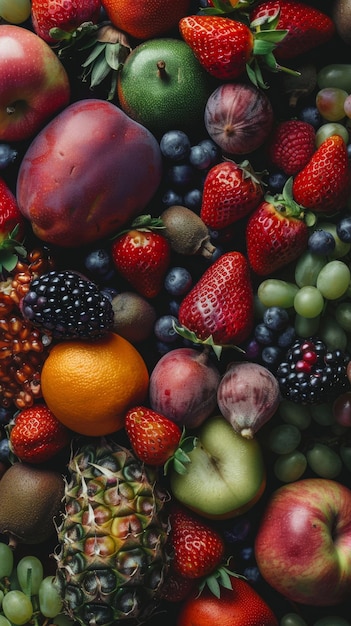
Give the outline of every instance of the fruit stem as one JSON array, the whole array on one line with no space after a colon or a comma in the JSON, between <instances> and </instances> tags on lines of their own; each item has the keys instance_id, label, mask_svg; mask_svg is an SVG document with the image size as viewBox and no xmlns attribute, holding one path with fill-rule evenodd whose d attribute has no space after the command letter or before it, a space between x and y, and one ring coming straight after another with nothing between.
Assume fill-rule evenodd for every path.
<instances>
[{"instance_id":1,"label":"fruit stem","mask_svg":"<svg viewBox=\"0 0 351 626\"><path fill-rule=\"evenodd\" d=\"M157 67L157 73L160 79L164 80L168 78L168 75L166 71L166 64L164 60L159 60L156 65Z\"/></svg>"},{"instance_id":2,"label":"fruit stem","mask_svg":"<svg viewBox=\"0 0 351 626\"><path fill-rule=\"evenodd\" d=\"M212 256L216 250L216 247L212 245L211 241L205 240L201 245L198 251L199 251L201 255L208 259L212 258Z\"/></svg>"}]
</instances>

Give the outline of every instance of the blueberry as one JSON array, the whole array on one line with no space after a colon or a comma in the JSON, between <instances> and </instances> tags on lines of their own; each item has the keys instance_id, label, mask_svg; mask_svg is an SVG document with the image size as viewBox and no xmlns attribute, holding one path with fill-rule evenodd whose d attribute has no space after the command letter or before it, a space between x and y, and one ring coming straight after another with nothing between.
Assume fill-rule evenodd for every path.
<instances>
[{"instance_id":1,"label":"blueberry","mask_svg":"<svg viewBox=\"0 0 351 626\"><path fill-rule=\"evenodd\" d=\"M290 325L285 329L285 330L278 335L277 341L277 345L281 348L288 348L292 345L296 338L296 332L294 327Z\"/></svg>"},{"instance_id":2,"label":"blueberry","mask_svg":"<svg viewBox=\"0 0 351 626\"><path fill-rule=\"evenodd\" d=\"M162 203L165 208L176 205L183 205L183 196L176 191L172 189L167 189L169 190L166 190L162 197Z\"/></svg>"},{"instance_id":3,"label":"blueberry","mask_svg":"<svg viewBox=\"0 0 351 626\"><path fill-rule=\"evenodd\" d=\"M275 339L275 332L263 323L258 323L254 330L254 334L255 338L260 344L265 345L271 345L274 343Z\"/></svg>"},{"instance_id":4,"label":"blueberry","mask_svg":"<svg viewBox=\"0 0 351 626\"><path fill-rule=\"evenodd\" d=\"M269 328L274 331L279 331L287 327L289 323L289 315L286 309L276 306L271 306L266 309L263 314L263 321L265 325Z\"/></svg>"},{"instance_id":5,"label":"blueberry","mask_svg":"<svg viewBox=\"0 0 351 626\"><path fill-rule=\"evenodd\" d=\"M170 185L175 187L178 189L184 189L188 188L192 184L194 180L195 170L190 164L186 163L177 164L170 167L167 174L167 179Z\"/></svg>"},{"instance_id":6,"label":"blueberry","mask_svg":"<svg viewBox=\"0 0 351 626\"><path fill-rule=\"evenodd\" d=\"M189 271L183 267L177 266L171 268L168 272L165 277L164 284L165 289L173 296L180 296L186 294L190 289L192 285L192 277Z\"/></svg>"},{"instance_id":7,"label":"blueberry","mask_svg":"<svg viewBox=\"0 0 351 626\"><path fill-rule=\"evenodd\" d=\"M211 165L215 164L218 160L220 155L220 151L219 147L213 140L209 139L204 139L200 141L199 141L198 145L205 148L210 155L211 159Z\"/></svg>"},{"instance_id":8,"label":"blueberry","mask_svg":"<svg viewBox=\"0 0 351 626\"><path fill-rule=\"evenodd\" d=\"M197 169L202 170L208 169L211 164L211 156L210 154L203 145L195 145L191 147L189 158L189 161L191 165Z\"/></svg>"},{"instance_id":9,"label":"blueberry","mask_svg":"<svg viewBox=\"0 0 351 626\"><path fill-rule=\"evenodd\" d=\"M247 561L251 561L254 557L254 547L251 545L246 545L248 546L244 546L240 551L240 556L242 560Z\"/></svg>"},{"instance_id":10,"label":"blueberry","mask_svg":"<svg viewBox=\"0 0 351 626\"><path fill-rule=\"evenodd\" d=\"M8 408L2 407L0 407L0 423L3 424L8 424L10 420L11 420L13 415L13 411Z\"/></svg>"},{"instance_id":11,"label":"blueberry","mask_svg":"<svg viewBox=\"0 0 351 626\"><path fill-rule=\"evenodd\" d=\"M314 254L323 256L332 253L335 248L335 240L332 234L325 230L321 229L317 229L309 236L308 243L308 249Z\"/></svg>"},{"instance_id":12,"label":"blueberry","mask_svg":"<svg viewBox=\"0 0 351 626\"><path fill-rule=\"evenodd\" d=\"M261 346L259 342L255 339L254 338L249 341L245 347L245 355L248 360L255 360L259 358L261 353Z\"/></svg>"},{"instance_id":13,"label":"blueberry","mask_svg":"<svg viewBox=\"0 0 351 626\"><path fill-rule=\"evenodd\" d=\"M167 314L158 318L155 323L154 328L154 333L158 341L167 344L171 344L175 342L179 339L179 335L175 330L173 324L178 322L177 318L172 315Z\"/></svg>"},{"instance_id":14,"label":"blueberry","mask_svg":"<svg viewBox=\"0 0 351 626\"><path fill-rule=\"evenodd\" d=\"M0 143L0 169L4 169L14 162L17 157L18 154L16 150L9 145L5 143Z\"/></svg>"},{"instance_id":15,"label":"blueberry","mask_svg":"<svg viewBox=\"0 0 351 626\"><path fill-rule=\"evenodd\" d=\"M112 262L110 257L108 253L104 248L94 250L87 254L85 258L84 263L86 270L93 276L97 278L105 277L109 273L112 268Z\"/></svg>"},{"instance_id":16,"label":"blueberry","mask_svg":"<svg viewBox=\"0 0 351 626\"><path fill-rule=\"evenodd\" d=\"M4 439L0 440L0 462L2 462L6 464L9 463L10 457L10 450L9 441L6 436Z\"/></svg>"},{"instance_id":17,"label":"blueberry","mask_svg":"<svg viewBox=\"0 0 351 626\"><path fill-rule=\"evenodd\" d=\"M259 582L261 579L261 575L257 565L251 565L253 566L249 566L244 569L243 574L251 584L255 584Z\"/></svg>"},{"instance_id":18,"label":"blueberry","mask_svg":"<svg viewBox=\"0 0 351 626\"><path fill-rule=\"evenodd\" d=\"M194 188L185 193L184 196L183 201L185 206L190 209L194 211L200 211L202 202L202 193L201 189Z\"/></svg>"},{"instance_id":19,"label":"blueberry","mask_svg":"<svg viewBox=\"0 0 351 626\"><path fill-rule=\"evenodd\" d=\"M174 299L173 299L169 301L168 306L168 307L170 314L178 318L179 309L180 307L180 303L178 300Z\"/></svg>"},{"instance_id":20,"label":"blueberry","mask_svg":"<svg viewBox=\"0 0 351 626\"><path fill-rule=\"evenodd\" d=\"M268 180L268 186L271 192L274 193L281 193L287 180L288 180L288 174L287 176L284 172L278 171L270 173Z\"/></svg>"},{"instance_id":21,"label":"blueberry","mask_svg":"<svg viewBox=\"0 0 351 626\"><path fill-rule=\"evenodd\" d=\"M164 157L176 162L186 159L189 155L191 147L190 139L185 132L178 130L170 130L165 133L161 138L160 143L160 148L161 152Z\"/></svg>"},{"instance_id":22,"label":"blueberry","mask_svg":"<svg viewBox=\"0 0 351 626\"><path fill-rule=\"evenodd\" d=\"M340 219L336 226L336 232L340 240L344 243L351 243L351 216Z\"/></svg>"},{"instance_id":23,"label":"blueberry","mask_svg":"<svg viewBox=\"0 0 351 626\"><path fill-rule=\"evenodd\" d=\"M265 365L269 368L273 366L278 364L281 360L282 356L282 349L277 346L273 346L265 346L262 351L261 356L262 361L264 365Z\"/></svg>"},{"instance_id":24,"label":"blueberry","mask_svg":"<svg viewBox=\"0 0 351 626\"><path fill-rule=\"evenodd\" d=\"M223 532L225 539L228 543L235 543L244 541L248 536L250 532L251 528L251 524L249 520L245 518L234 520L232 524L227 528Z\"/></svg>"},{"instance_id":25,"label":"blueberry","mask_svg":"<svg viewBox=\"0 0 351 626\"><path fill-rule=\"evenodd\" d=\"M117 289L113 287L108 287L106 286L100 289L101 293L104 295L112 302L113 298L115 298L118 294L119 293Z\"/></svg>"},{"instance_id":26,"label":"blueberry","mask_svg":"<svg viewBox=\"0 0 351 626\"><path fill-rule=\"evenodd\" d=\"M323 123L323 119L317 107L313 105L308 105L300 110L299 115L298 114L299 119L310 124L317 130Z\"/></svg>"}]
</instances>

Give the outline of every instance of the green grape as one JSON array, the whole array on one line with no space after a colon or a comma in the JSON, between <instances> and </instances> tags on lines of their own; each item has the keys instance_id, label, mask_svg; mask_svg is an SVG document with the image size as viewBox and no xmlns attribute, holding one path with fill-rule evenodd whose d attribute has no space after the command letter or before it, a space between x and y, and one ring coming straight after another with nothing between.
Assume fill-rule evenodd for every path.
<instances>
[{"instance_id":1,"label":"green grape","mask_svg":"<svg viewBox=\"0 0 351 626\"><path fill-rule=\"evenodd\" d=\"M351 65L344 63L333 63L325 66L320 69L317 74L317 84L320 89L327 87L335 87L343 89L349 93L351 92Z\"/></svg>"},{"instance_id":2,"label":"green grape","mask_svg":"<svg viewBox=\"0 0 351 626\"><path fill-rule=\"evenodd\" d=\"M296 263L294 276L296 283L300 288L309 285L315 286L316 284L318 274L327 262L327 258L313 253L307 250L299 258Z\"/></svg>"},{"instance_id":3,"label":"green grape","mask_svg":"<svg viewBox=\"0 0 351 626\"><path fill-rule=\"evenodd\" d=\"M12 590L5 594L2 606L5 617L17 626L22 626L31 619L33 612L33 606L31 600L23 591L17 590Z\"/></svg>"},{"instance_id":4,"label":"green grape","mask_svg":"<svg viewBox=\"0 0 351 626\"><path fill-rule=\"evenodd\" d=\"M320 425L325 426L329 426L333 424L335 420L334 421L334 416L331 404L327 403L321 404L311 404L310 409L311 415L313 420Z\"/></svg>"},{"instance_id":5,"label":"green grape","mask_svg":"<svg viewBox=\"0 0 351 626\"><path fill-rule=\"evenodd\" d=\"M285 483L288 483L296 481L302 477L307 467L307 460L305 455L300 450L295 450L289 453L281 455L276 459L274 466L274 472L276 477L281 481Z\"/></svg>"},{"instance_id":6,"label":"green grape","mask_svg":"<svg viewBox=\"0 0 351 626\"><path fill-rule=\"evenodd\" d=\"M334 350L338 349L345 350L347 347L348 337L345 331L339 324L336 319L328 315L324 315L321 320L319 330L319 335L321 339L326 345L329 350Z\"/></svg>"},{"instance_id":7,"label":"green grape","mask_svg":"<svg viewBox=\"0 0 351 626\"><path fill-rule=\"evenodd\" d=\"M337 122L329 122L321 125L317 130L315 136L315 142L317 148L328 138L333 135L338 135L342 137L347 145L349 136L347 128L341 123ZM344 105L344 107L347 101L346 98Z\"/></svg>"},{"instance_id":8,"label":"green grape","mask_svg":"<svg viewBox=\"0 0 351 626\"><path fill-rule=\"evenodd\" d=\"M284 308L289 308L293 307L294 299L299 287L296 284L282 280L270 278L261 282L257 290L257 295L262 304L267 307L274 306L278 306Z\"/></svg>"},{"instance_id":9,"label":"green grape","mask_svg":"<svg viewBox=\"0 0 351 626\"><path fill-rule=\"evenodd\" d=\"M342 469L342 461L339 455L325 444L316 442L311 449L306 452L307 462L312 471L320 477L331 479L336 478L340 473Z\"/></svg>"},{"instance_id":10,"label":"green grape","mask_svg":"<svg viewBox=\"0 0 351 626\"><path fill-rule=\"evenodd\" d=\"M313 335L317 334L319 328L320 322L320 316L313 318L307 318L300 315L296 313L294 324L295 330L297 335L302 338L307 338Z\"/></svg>"},{"instance_id":11,"label":"green grape","mask_svg":"<svg viewBox=\"0 0 351 626\"><path fill-rule=\"evenodd\" d=\"M54 578L51 576L46 576L42 581L39 588L39 604L41 613L46 617L52 618L59 614L62 609L63 604L62 599L59 594L57 589L54 585Z\"/></svg>"},{"instance_id":12,"label":"green grape","mask_svg":"<svg viewBox=\"0 0 351 626\"><path fill-rule=\"evenodd\" d=\"M12 626L11 623L5 616L1 615L0 616L0 626Z\"/></svg>"},{"instance_id":13,"label":"green grape","mask_svg":"<svg viewBox=\"0 0 351 626\"><path fill-rule=\"evenodd\" d=\"M271 451L279 455L286 454L291 452L297 448L301 440L301 434L298 428L291 424L279 424L272 429L269 434L268 440L268 444Z\"/></svg>"},{"instance_id":14,"label":"green grape","mask_svg":"<svg viewBox=\"0 0 351 626\"><path fill-rule=\"evenodd\" d=\"M346 443L341 444L341 445L339 449L339 453L344 464L347 469L347 470L351 471L351 446L346 444Z\"/></svg>"},{"instance_id":15,"label":"green grape","mask_svg":"<svg viewBox=\"0 0 351 626\"><path fill-rule=\"evenodd\" d=\"M351 302L340 302L337 306L334 312L335 318L341 328L347 333L351 333Z\"/></svg>"},{"instance_id":16,"label":"green grape","mask_svg":"<svg viewBox=\"0 0 351 626\"><path fill-rule=\"evenodd\" d=\"M328 615L321 618L314 622L313 626L351 626L351 622L340 616L334 615Z\"/></svg>"},{"instance_id":17,"label":"green grape","mask_svg":"<svg viewBox=\"0 0 351 626\"><path fill-rule=\"evenodd\" d=\"M316 95L316 105L323 118L328 121L341 121L345 116L344 103L348 95L348 92L337 87L326 87L319 90Z\"/></svg>"},{"instance_id":18,"label":"green grape","mask_svg":"<svg viewBox=\"0 0 351 626\"><path fill-rule=\"evenodd\" d=\"M316 286L327 300L335 300L341 297L345 293L349 286L351 277L350 271L346 263L337 259L336 259L327 263L318 274Z\"/></svg>"},{"instance_id":19,"label":"green grape","mask_svg":"<svg viewBox=\"0 0 351 626\"><path fill-rule=\"evenodd\" d=\"M344 111L347 117L350 118L351 118L351 99L350 95L348 95L344 102Z\"/></svg>"},{"instance_id":20,"label":"green grape","mask_svg":"<svg viewBox=\"0 0 351 626\"><path fill-rule=\"evenodd\" d=\"M280 626L308 626L306 622L301 616L296 613L286 613L282 618L280 622Z\"/></svg>"},{"instance_id":21,"label":"green grape","mask_svg":"<svg viewBox=\"0 0 351 626\"><path fill-rule=\"evenodd\" d=\"M8 544L4 543L0 543L0 579L10 576L13 570L14 558L13 550L9 546Z\"/></svg>"},{"instance_id":22,"label":"green grape","mask_svg":"<svg viewBox=\"0 0 351 626\"><path fill-rule=\"evenodd\" d=\"M297 314L308 319L315 318L321 314L323 310L324 306L324 299L320 291L315 286L309 285L300 288L296 295L294 299L294 308Z\"/></svg>"},{"instance_id":23,"label":"green grape","mask_svg":"<svg viewBox=\"0 0 351 626\"><path fill-rule=\"evenodd\" d=\"M320 222L317 227L328 232L332 235L335 241L335 247L332 253L329 254L328 257L329 260L335 259L339 259L345 256L349 253L351 248L351 244L342 241L337 234L337 224L330 222Z\"/></svg>"},{"instance_id":24,"label":"green grape","mask_svg":"<svg viewBox=\"0 0 351 626\"><path fill-rule=\"evenodd\" d=\"M4 598L4 593L1 589L0 592L0 607L2 606L3 596Z\"/></svg>"},{"instance_id":25,"label":"green grape","mask_svg":"<svg viewBox=\"0 0 351 626\"><path fill-rule=\"evenodd\" d=\"M17 574L19 583L22 590L29 595L37 595L38 593L40 584L43 579L43 566L39 558L35 556L25 556L17 563Z\"/></svg>"},{"instance_id":26,"label":"green grape","mask_svg":"<svg viewBox=\"0 0 351 626\"><path fill-rule=\"evenodd\" d=\"M291 424L295 426L300 430L304 430L310 426L311 422L311 415L310 411L308 407L304 405L300 405L285 399L283 399L279 405L279 414L282 420L287 423Z\"/></svg>"},{"instance_id":27,"label":"green grape","mask_svg":"<svg viewBox=\"0 0 351 626\"><path fill-rule=\"evenodd\" d=\"M31 14L31 4L30 0L0 0L0 15L3 19L12 24L21 24L29 18Z\"/></svg>"}]
</instances>

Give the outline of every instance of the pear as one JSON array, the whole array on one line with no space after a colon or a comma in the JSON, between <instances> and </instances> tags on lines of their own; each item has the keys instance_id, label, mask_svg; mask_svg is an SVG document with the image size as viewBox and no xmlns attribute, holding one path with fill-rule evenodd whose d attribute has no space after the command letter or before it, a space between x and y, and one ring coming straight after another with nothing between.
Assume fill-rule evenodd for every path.
<instances>
[{"instance_id":1,"label":"pear","mask_svg":"<svg viewBox=\"0 0 351 626\"><path fill-rule=\"evenodd\" d=\"M62 500L64 493L64 478L60 473L53 470L38 468L22 462L15 462L5 473L0 482L0 533L8 536L10 544L14 547L19 543L28 544L39 544L49 539L55 532L54 518L60 513Z\"/></svg>"}]
</instances>

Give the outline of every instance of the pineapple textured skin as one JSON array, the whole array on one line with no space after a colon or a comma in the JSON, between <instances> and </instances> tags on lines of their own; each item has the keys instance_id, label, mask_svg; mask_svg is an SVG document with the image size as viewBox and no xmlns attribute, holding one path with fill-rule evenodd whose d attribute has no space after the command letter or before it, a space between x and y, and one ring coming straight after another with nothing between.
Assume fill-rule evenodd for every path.
<instances>
[{"instance_id":1,"label":"pineapple textured skin","mask_svg":"<svg viewBox=\"0 0 351 626\"><path fill-rule=\"evenodd\" d=\"M65 499L65 510L62 521L57 529L58 537L56 584L63 599L65 610L70 617L84 626L108 626L120 620L135 619L138 624L151 615L157 606L157 597L164 581L168 567L165 546L167 540L168 526L164 508L169 494L158 485L154 470L140 462L131 451L119 445L111 437L87 442L72 454L68 467L69 474L66 481Z\"/></svg>"}]
</instances>

